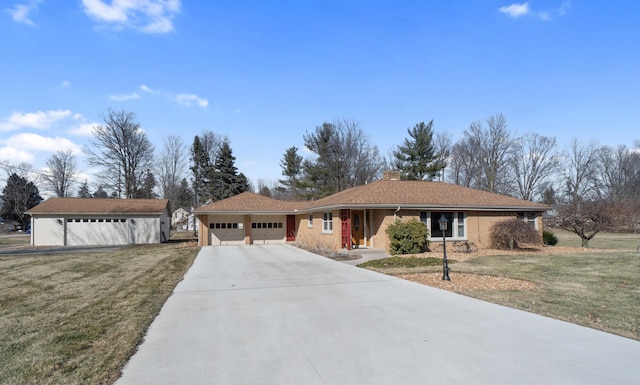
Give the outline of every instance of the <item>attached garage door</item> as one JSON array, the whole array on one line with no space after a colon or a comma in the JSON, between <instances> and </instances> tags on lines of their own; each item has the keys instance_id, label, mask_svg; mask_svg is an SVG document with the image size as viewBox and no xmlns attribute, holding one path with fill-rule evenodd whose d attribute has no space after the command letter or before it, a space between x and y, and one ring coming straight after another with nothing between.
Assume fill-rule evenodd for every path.
<instances>
[{"instance_id":1,"label":"attached garage door","mask_svg":"<svg viewBox=\"0 0 640 385\"><path fill-rule=\"evenodd\" d=\"M213 216L209 225L210 239L211 245L237 245L244 244L245 231L244 228L244 216Z\"/></svg>"},{"instance_id":2,"label":"attached garage door","mask_svg":"<svg viewBox=\"0 0 640 385\"><path fill-rule=\"evenodd\" d=\"M286 236L286 216L279 216L256 216L252 217L251 231L252 244L261 244L284 243Z\"/></svg>"}]
</instances>

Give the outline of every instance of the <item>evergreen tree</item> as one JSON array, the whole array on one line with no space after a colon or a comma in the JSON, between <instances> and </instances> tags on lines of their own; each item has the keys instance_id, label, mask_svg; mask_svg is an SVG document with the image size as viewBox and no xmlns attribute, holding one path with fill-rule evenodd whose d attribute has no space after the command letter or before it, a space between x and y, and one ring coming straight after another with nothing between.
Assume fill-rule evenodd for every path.
<instances>
[{"instance_id":1,"label":"evergreen tree","mask_svg":"<svg viewBox=\"0 0 640 385\"><path fill-rule=\"evenodd\" d=\"M191 159L192 165L190 168L193 173L192 182L192 190L195 207L198 207L207 201L207 187L210 182L209 178L212 172L212 166L208 151L204 147L201 142L200 138L196 134L191 150Z\"/></svg>"},{"instance_id":2,"label":"evergreen tree","mask_svg":"<svg viewBox=\"0 0 640 385\"><path fill-rule=\"evenodd\" d=\"M190 186L186 178L183 178L180 183L177 193L176 197L176 201L174 207L178 208L179 207L189 208L190 209L193 205L193 194Z\"/></svg>"},{"instance_id":3,"label":"evergreen tree","mask_svg":"<svg viewBox=\"0 0 640 385\"><path fill-rule=\"evenodd\" d=\"M405 138L403 145L399 146L393 153L396 167L401 171L402 179L409 180L433 180L445 166L445 164L434 144L432 127L434 121L432 120L426 124L423 122L416 124L413 128L406 129L411 139Z\"/></svg>"},{"instance_id":4,"label":"evergreen tree","mask_svg":"<svg viewBox=\"0 0 640 385\"><path fill-rule=\"evenodd\" d=\"M108 198L108 195L106 191L104 190L102 185L100 185L97 190L93 193L93 198Z\"/></svg>"},{"instance_id":5,"label":"evergreen tree","mask_svg":"<svg viewBox=\"0 0 640 385\"><path fill-rule=\"evenodd\" d=\"M135 198L146 199L153 199L157 198L157 194L153 191L156 186L156 182L155 177L151 171L147 170L143 183L141 188L137 190L135 194Z\"/></svg>"},{"instance_id":6,"label":"evergreen tree","mask_svg":"<svg viewBox=\"0 0 640 385\"><path fill-rule=\"evenodd\" d=\"M248 182L246 177L241 172L239 175L235 162L236 158L233 156L231 148L227 140L222 145L214 163L213 183L210 184L211 189L210 193L214 201L221 200L241 193L248 190Z\"/></svg>"},{"instance_id":7,"label":"evergreen tree","mask_svg":"<svg viewBox=\"0 0 640 385\"><path fill-rule=\"evenodd\" d=\"M300 190L303 186L302 180L303 170L302 166L303 158L297 153L298 147L292 146L286 150L280 163L282 170L282 174L285 178L278 181L281 185L277 187L277 190L285 195L289 199L298 200L302 194Z\"/></svg>"},{"instance_id":8,"label":"evergreen tree","mask_svg":"<svg viewBox=\"0 0 640 385\"><path fill-rule=\"evenodd\" d=\"M81 198L91 198L93 197L91 193L90 192L88 183L85 179L85 181L80 187L78 191L78 197Z\"/></svg>"},{"instance_id":9,"label":"evergreen tree","mask_svg":"<svg viewBox=\"0 0 640 385\"><path fill-rule=\"evenodd\" d=\"M38 189L33 182L29 181L25 178L14 173L9 176L6 185L2 192L0 199L3 203L0 212L0 217L6 220L14 220L23 228L28 219L28 215L24 213L31 208L39 204L43 199L39 194Z\"/></svg>"}]
</instances>

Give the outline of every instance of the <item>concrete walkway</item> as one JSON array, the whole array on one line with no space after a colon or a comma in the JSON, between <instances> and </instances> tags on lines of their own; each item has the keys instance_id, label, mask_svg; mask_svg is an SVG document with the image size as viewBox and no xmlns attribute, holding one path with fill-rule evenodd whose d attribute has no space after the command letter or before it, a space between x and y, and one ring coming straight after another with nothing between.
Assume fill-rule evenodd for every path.
<instances>
[{"instance_id":1,"label":"concrete walkway","mask_svg":"<svg viewBox=\"0 0 640 385\"><path fill-rule=\"evenodd\" d=\"M143 344L127 365L117 385L170 384L293 384L297 385L322 384L493 384L638 384L640 380L640 342L488 303L365 270L321 257L286 245L205 247L152 324Z\"/></svg>"}]
</instances>

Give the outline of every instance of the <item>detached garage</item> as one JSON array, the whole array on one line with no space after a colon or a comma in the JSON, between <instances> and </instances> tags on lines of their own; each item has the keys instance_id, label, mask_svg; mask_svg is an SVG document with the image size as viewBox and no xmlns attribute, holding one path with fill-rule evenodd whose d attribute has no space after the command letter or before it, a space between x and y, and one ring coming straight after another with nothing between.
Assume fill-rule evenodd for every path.
<instances>
[{"instance_id":1,"label":"detached garage","mask_svg":"<svg viewBox=\"0 0 640 385\"><path fill-rule=\"evenodd\" d=\"M51 198L26 212L31 218L31 244L35 246L68 246L145 244L165 242L169 239L170 221L167 199L119 199Z\"/></svg>"}]
</instances>

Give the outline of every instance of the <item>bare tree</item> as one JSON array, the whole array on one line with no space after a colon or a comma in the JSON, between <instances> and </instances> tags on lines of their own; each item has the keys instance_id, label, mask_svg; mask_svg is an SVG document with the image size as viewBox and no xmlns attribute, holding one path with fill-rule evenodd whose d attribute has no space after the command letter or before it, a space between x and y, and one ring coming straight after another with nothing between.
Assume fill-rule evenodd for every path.
<instances>
[{"instance_id":1,"label":"bare tree","mask_svg":"<svg viewBox=\"0 0 640 385\"><path fill-rule=\"evenodd\" d=\"M171 203L171 212L178 208L178 196L180 192L180 183L184 176L184 171L187 166L187 148L181 137L174 135L168 135L165 139L162 151L157 157L156 165L157 171L157 178L161 196L166 199L169 199Z\"/></svg>"},{"instance_id":2,"label":"bare tree","mask_svg":"<svg viewBox=\"0 0 640 385\"><path fill-rule=\"evenodd\" d=\"M601 198L598 183L598 174L601 169L598 157L600 149L596 141L582 142L574 137L565 151L565 167L563 174L565 185L565 195L563 201L558 206L558 218L562 227L577 234L582 240L582 247L588 247L588 242L610 222L609 215L609 209Z\"/></svg>"},{"instance_id":3,"label":"bare tree","mask_svg":"<svg viewBox=\"0 0 640 385\"><path fill-rule=\"evenodd\" d=\"M599 161L601 168L599 183L603 197L612 202L619 203L629 200L637 200L640 196L640 153L628 148L623 145L614 148L607 146L601 148L599 154Z\"/></svg>"},{"instance_id":4,"label":"bare tree","mask_svg":"<svg viewBox=\"0 0 640 385\"><path fill-rule=\"evenodd\" d=\"M513 169L513 175L519 198L526 200L533 200L536 194L541 195L543 191L543 187L548 187L543 183L556 172L559 165L559 156L556 151L556 139L551 137L542 136L536 133L529 133L520 138L515 141L514 149L509 162Z\"/></svg>"},{"instance_id":5,"label":"bare tree","mask_svg":"<svg viewBox=\"0 0 640 385\"><path fill-rule=\"evenodd\" d=\"M326 122L316 127L315 132L307 132L303 137L305 146L316 155L314 159L306 159L303 164L306 180L309 186L315 186L315 191L311 191L310 198L323 196L371 181L379 176L383 162L377 147L370 144L369 139L361 128L359 122L342 119L330 123Z\"/></svg>"},{"instance_id":6,"label":"bare tree","mask_svg":"<svg viewBox=\"0 0 640 385\"><path fill-rule=\"evenodd\" d=\"M138 189L144 184L146 174L152 167L154 148L139 124L134 113L125 111L115 111L108 109L107 114L102 117L105 125L95 127L93 131L93 138L89 141L93 148L86 146L83 149L88 156L89 164L103 169L99 177L104 184L116 192L118 196L129 198L133 197Z\"/></svg>"},{"instance_id":7,"label":"bare tree","mask_svg":"<svg viewBox=\"0 0 640 385\"><path fill-rule=\"evenodd\" d=\"M487 126L486 130L481 122L475 122L464 132L464 136L452 149L451 158L452 178L455 183L496 193L507 193L511 192L509 177L510 169L508 160L513 150L514 144L513 134L508 130L506 119L501 113L486 119Z\"/></svg>"},{"instance_id":8,"label":"bare tree","mask_svg":"<svg viewBox=\"0 0 640 385\"><path fill-rule=\"evenodd\" d=\"M585 200L598 197L598 187L597 174L600 169L598 156L599 154L599 146L596 141L592 140L588 142L582 142L574 137L564 151L564 161L565 167L563 171L563 175L565 186L565 193L566 197L570 202L578 198Z\"/></svg>"},{"instance_id":9,"label":"bare tree","mask_svg":"<svg viewBox=\"0 0 640 385\"><path fill-rule=\"evenodd\" d=\"M604 201L595 199L589 200L584 200L579 197L560 206L558 212L561 227L568 231L573 232L581 238L582 247L589 248L589 241L595 237L604 227L610 223L609 209Z\"/></svg>"},{"instance_id":10,"label":"bare tree","mask_svg":"<svg viewBox=\"0 0 640 385\"><path fill-rule=\"evenodd\" d=\"M71 189L75 183L75 179L78 174L77 165L75 156L71 150L59 150L54 154L52 155L45 161L48 169L43 175L44 181L48 188L59 197L67 197L71 194Z\"/></svg>"}]
</instances>

